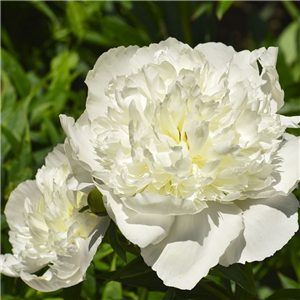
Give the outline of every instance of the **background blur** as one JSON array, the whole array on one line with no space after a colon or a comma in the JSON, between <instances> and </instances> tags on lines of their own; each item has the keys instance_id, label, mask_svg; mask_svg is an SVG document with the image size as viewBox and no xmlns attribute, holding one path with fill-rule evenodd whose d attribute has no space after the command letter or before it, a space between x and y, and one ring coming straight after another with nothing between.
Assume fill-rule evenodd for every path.
<instances>
[{"instance_id":1,"label":"background blur","mask_svg":"<svg viewBox=\"0 0 300 300\"><path fill-rule=\"evenodd\" d=\"M19 183L27 179L33 179L38 168L43 164L45 156L58 143L64 141L64 134L60 126L58 115L62 113L78 118L84 109L87 91L84 81L87 73L93 66L99 56L112 47L134 45L145 46L172 36L192 46L206 42L222 42L233 47L238 51L246 49L251 50L261 47L279 46L279 55L277 65L281 86L285 92L285 104L280 113L287 115L300 115L300 2L266 2L262 1L252 2L164 1L157 2L143 1L55 1L51 2L35 1L3 1L1 5L1 111L2 115L1 132L1 178L2 192L1 215L1 241L2 253L11 252L11 247L8 240L8 230L3 210L10 193ZM282 250L263 262L252 264L259 300L267 297L275 291L285 288L300 288L300 237L298 233ZM119 299L154 300L167 299L163 292L152 292L147 289L114 282L104 285L102 280L94 277L99 272L114 270L124 264L109 246L104 243L89 270L81 292L81 299ZM29 289L21 280L2 276L1 299L63 299L63 290L46 294ZM299 135L298 131L294 129L293 133Z\"/></svg>"}]
</instances>

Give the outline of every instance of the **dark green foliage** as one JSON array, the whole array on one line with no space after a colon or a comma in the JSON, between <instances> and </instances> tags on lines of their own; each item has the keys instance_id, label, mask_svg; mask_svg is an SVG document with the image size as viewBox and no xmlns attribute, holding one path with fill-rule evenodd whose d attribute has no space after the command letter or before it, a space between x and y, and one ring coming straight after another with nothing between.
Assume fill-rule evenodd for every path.
<instances>
[{"instance_id":1,"label":"dark green foliage","mask_svg":"<svg viewBox=\"0 0 300 300\"><path fill-rule=\"evenodd\" d=\"M281 86L285 92L285 104L280 113L287 115L300 115L300 7L299 2L249 1L104 1L2 1L1 54L1 146L2 154L1 183L2 187L1 226L1 245L3 253L10 252L11 248L8 238L8 228L3 211L11 191L20 183L35 176L36 170L41 167L47 154L58 143L63 142L65 137L59 122L59 114L66 114L78 118L84 109L87 92L84 79L100 55L111 47L135 45L143 46L172 36L193 46L201 42L218 41L231 45L238 51L245 49L253 50L260 47L279 46L279 55L277 65ZM127 242L118 230L115 223L111 222L105 242L101 244L92 264L88 270L86 280L80 285L51 293L41 293L26 286L21 280L2 276L1 299L55 300L66 299L112 299L159 300L166 299L239 300L248 299L293 300L300 299L300 242L299 233L281 250L272 257L251 265L234 265L227 268L217 266L191 291L183 291L166 287L151 269L140 259L138 247ZM98 198L91 195L88 209L98 213L105 213L102 206L94 208L93 200ZM298 130L290 130L294 134L300 135Z\"/></svg>"}]
</instances>

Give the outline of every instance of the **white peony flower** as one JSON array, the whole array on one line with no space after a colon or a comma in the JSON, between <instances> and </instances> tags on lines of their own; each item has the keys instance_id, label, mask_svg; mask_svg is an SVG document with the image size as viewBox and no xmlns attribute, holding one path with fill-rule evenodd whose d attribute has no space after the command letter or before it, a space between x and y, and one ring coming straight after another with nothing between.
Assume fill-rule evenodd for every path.
<instances>
[{"instance_id":1,"label":"white peony flower","mask_svg":"<svg viewBox=\"0 0 300 300\"><path fill-rule=\"evenodd\" d=\"M194 48L171 38L160 43L141 48L133 47L113 49L102 55L87 76L88 96L85 112L76 123L73 118L61 116L61 123L67 135L65 146L67 155L73 168L79 189L87 189L94 182L103 195L108 212L127 239L141 247L141 253L146 263L153 268L166 285L184 289L191 289L208 273L209 269L219 263L226 266L237 262L241 263L262 260L284 246L298 229L297 218L298 201L292 193L299 180L299 138L285 133L286 127L297 127L300 117L289 118L278 115L277 111L282 107L284 94L280 87L276 70L277 49L273 47L239 52L220 43L201 44Z\"/></svg>"},{"instance_id":2,"label":"white peony flower","mask_svg":"<svg viewBox=\"0 0 300 300\"><path fill-rule=\"evenodd\" d=\"M10 241L13 247L13 254L5 254L0 256L0 270L2 274L14 277L21 277L24 282L35 289L48 292L74 285L84 280L85 273L109 224L109 217L99 217L87 211L79 212L82 207L87 205L87 195L79 191L75 192L68 189L66 182L70 174L69 166L62 145L58 145L46 158L46 165L39 170L36 176L36 180L29 180L19 185L11 194L5 209L5 213L10 230ZM48 268L43 275L39 276L32 274L44 268Z\"/></svg>"}]
</instances>

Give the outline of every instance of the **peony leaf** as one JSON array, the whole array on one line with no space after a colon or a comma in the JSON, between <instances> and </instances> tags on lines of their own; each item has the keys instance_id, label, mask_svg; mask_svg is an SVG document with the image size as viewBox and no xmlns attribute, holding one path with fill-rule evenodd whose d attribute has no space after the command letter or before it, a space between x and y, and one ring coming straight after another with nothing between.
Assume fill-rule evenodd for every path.
<instances>
[{"instance_id":1,"label":"peony leaf","mask_svg":"<svg viewBox=\"0 0 300 300\"><path fill-rule=\"evenodd\" d=\"M122 285L118 282L117 282L111 281L113 282L110 282L105 286L102 297L102 300L120 299L122 299Z\"/></svg>"},{"instance_id":2,"label":"peony leaf","mask_svg":"<svg viewBox=\"0 0 300 300\"><path fill-rule=\"evenodd\" d=\"M14 57L9 54L6 50L2 48L1 51L2 65L4 69L5 70L6 70L10 77L13 81L16 88L20 96L23 97L27 96L31 88L31 85L26 73L25 72L21 66L15 59Z\"/></svg>"},{"instance_id":3,"label":"peony leaf","mask_svg":"<svg viewBox=\"0 0 300 300\"><path fill-rule=\"evenodd\" d=\"M251 273L247 268L251 267L242 268L239 264L234 264L232 265L228 267L224 267L220 265L218 265L214 268L213 275L216 275L222 277L224 276L229 279L235 282L239 285L245 290L253 294L257 293L256 292L253 277Z\"/></svg>"},{"instance_id":4,"label":"peony leaf","mask_svg":"<svg viewBox=\"0 0 300 300\"><path fill-rule=\"evenodd\" d=\"M126 252L121 245L120 242L118 235L117 227L113 221L111 221L108 229L107 234L110 244L118 256L125 262L127 262L126 253Z\"/></svg>"},{"instance_id":5,"label":"peony leaf","mask_svg":"<svg viewBox=\"0 0 300 300\"><path fill-rule=\"evenodd\" d=\"M286 289L295 289L300 288L300 287L299 283L292 279L286 276L279 272L278 271L278 276L280 280L282 287Z\"/></svg>"},{"instance_id":6,"label":"peony leaf","mask_svg":"<svg viewBox=\"0 0 300 300\"><path fill-rule=\"evenodd\" d=\"M55 145L59 143L62 140L60 136L59 132L51 120L52 119L45 117L47 118L44 118L45 125L48 132L48 134L52 144Z\"/></svg>"},{"instance_id":7,"label":"peony leaf","mask_svg":"<svg viewBox=\"0 0 300 300\"><path fill-rule=\"evenodd\" d=\"M175 300L176 298L176 292L174 288L169 288L166 293L164 299L165 300Z\"/></svg>"},{"instance_id":8,"label":"peony leaf","mask_svg":"<svg viewBox=\"0 0 300 300\"><path fill-rule=\"evenodd\" d=\"M279 38L278 43L280 48L284 55L286 63L290 66L291 65L295 62L297 61L298 53L298 47L297 43L298 43L299 30L299 23L298 21L294 21L288 25L282 33Z\"/></svg>"},{"instance_id":9,"label":"peony leaf","mask_svg":"<svg viewBox=\"0 0 300 300\"><path fill-rule=\"evenodd\" d=\"M205 13L210 11L211 9L212 11L213 4L210 2L206 3L201 3L192 15L191 18L192 21L195 21L196 20Z\"/></svg>"},{"instance_id":10,"label":"peony leaf","mask_svg":"<svg viewBox=\"0 0 300 300\"><path fill-rule=\"evenodd\" d=\"M299 300L300 290L300 289L286 289L275 292L273 295L265 299L269 300Z\"/></svg>"},{"instance_id":11,"label":"peony leaf","mask_svg":"<svg viewBox=\"0 0 300 300\"><path fill-rule=\"evenodd\" d=\"M74 286L67 288L63 289L64 299L65 300L73 300L80 299L80 296L82 288L82 282Z\"/></svg>"},{"instance_id":12,"label":"peony leaf","mask_svg":"<svg viewBox=\"0 0 300 300\"><path fill-rule=\"evenodd\" d=\"M222 19L224 15L227 11L232 5L234 1L219 1L217 7L217 9L216 14L218 19L220 20Z\"/></svg>"},{"instance_id":13,"label":"peony leaf","mask_svg":"<svg viewBox=\"0 0 300 300\"><path fill-rule=\"evenodd\" d=\"M82 6L82 3L72 1L67 3L67 7L66 11L67 13L67 17L71 27L71 29L75 36L77 36L80 41L83 38L84 34L84 29L83 22L85 18L85 11Z\"/></svg>"},{"instance_id":14,"label":"peony leaf","mask_svg":"<svg viewBox=\"0 0 300 300\"><path fill-rule=\"evenodd\" d=\"M7 139L11 147L11 148L15 155L18 155L21 145L21 143L19 139L14 133L9 130L2 124L1 126L1 130L3 134Z\"/></svg>"},{"instance_id":15,"label":"peony leaf","mask_svg":"<svg viewBox=\"0 0 300 300\"><path fill-rule=\"evenodd\" d=\"M56 15L46 3L41 1L29 1L31 5L33 5L36 9L40 11L45 15L51 20L55 30L57 30L60 26L58 18L57 19Z\"/></svg>"},{"instance_id":16,"label":"peony leaf","mask_svg":"<svg viewBox=\"0 0 300 300\"><path fill-rule=\"evenodd\" d=\"M112 281L117 281L130 286L137 287L143 287L151 291L156 291L165 292L166 294L164 299L195 299L208 300L231 299L225 295L226 293L223 288L211 282L208 284L202 284L201 282L191 291L175 289L169 288L164 285L162 281L151 268L146 265L141 256L139 256L126 265L118 271L103 273L97 276L99 278L105 280L105 283Z\"/></svg>"},{"instance_id":17,"label":"peony leaf","mask_svg":"<svg viewBox=\"0 0 300 300\"><path fill-rule=\"evenodd\" d=\"M291 17L295 20L297 20L299 17L300 12L296 4L291 1L282 1L282 4L285 8L288 13L289 13L290 17Z\"/></svg>"}]
</instances>

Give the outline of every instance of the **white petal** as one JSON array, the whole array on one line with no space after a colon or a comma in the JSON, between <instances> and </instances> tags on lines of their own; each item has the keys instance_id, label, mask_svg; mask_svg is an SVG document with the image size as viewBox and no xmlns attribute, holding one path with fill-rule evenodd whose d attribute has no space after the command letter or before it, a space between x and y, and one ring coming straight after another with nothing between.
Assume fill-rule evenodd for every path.
<instances>
[{"instance_id":1,"label":"white petal","mask_svg":"<svg viewBox=\"0 0 300 300\"><path fill-rule=\"evenodd\" d=\"M19 261L14 255L10 254L3 254L5 255L0 255L0 273L11 277L19 277L20 270L24 269L26 267L21 263Z\"/></svg>"},{"instance_id":2,"label":"white petal","mask_svg":"<svg viewBox=\"0 0 300 300\"><path fill-rule=\"evenodd\" d=\"M294 137L285 142L281 148L278 151L279 154L283 159L278 168L279 173L276 179L276 183L273 187L278 191L287 194L291 193L297 186L300 180L300 137Z\"/></svg>"},{"instance_id":3,"label":"white petal","mask_svg":"<svg viewBox=\"0 0 300 300\"><path fill-rule=\"evenodd\" d=\"M198 213L202 210L207 207L206 203L203 201L197 204L193 201L185 199L177 198L173 196L169 195L143 193L141 194L137 194L133 197L127 198L123 200L124 205L129 208L137 212L145 214L170 215L174 215L193 214Z\"/></svg>"},{"instance_id":4,"label":"white petal","mask_svg":"<svg viewBox=\"0 0 300 300\"><path fill-rule=\"evenodd\" d=\"M45 162L46 166L58 168L56 167L59 167L64 163L67 161L67 157L66 157L63 144L58 144L53 150L53 151L48 154L45 159Z\"/></svg>"},{"instance_id":5,"label":"white petal","mask_svg":"<svg viewBox=\"0 0 300 300\"><path fill-rule=\"evenodd\" d=\"M297 212L299 205L297 198L292 194L288 196L278 196L265 199L241 201L238 202L239 207L243 210L243 216L245 228L237 239L232 242L220 260L220 264L226 266L237 262L242 263L256 261L260 261L272 255L286 244L298 229L298 214Z\"/></svg>"},{"instance_id":6,"label":"white petal","mask_svg":"<svg viewBox=\"0 0 300 300\"><path fill-rule=\"evenodd\" d=\"M42 196L41 191L37 188L36 181L32 180L27 180L19 185L10 195L9 200L6 205L4 212L6 216L8 224L11 230L18 230L18 228L25 226L24 221L23 212L24 214L24 202L26 198L29 198L31 203L37 203Z\"/></svg>"},{"instance_id":7,"label":"white petal","mask_svg":"<svg viewBox=\"0 0 300 300\"><path fill-rule=\"evenodd\" d=\"M159 242L168 235L171 226L174 220L174 216L167 216L148 214L139 213L125 207L118 196L114 195L112 191L108 188L103 185L96 184L97 188L99 189L103 196L104 203L106 206L108 213L111 217L116 223L121 231L128 240L137 245L141 247L144 247L152 243L155 244Z\"/></svg>"},{"instance_id":8,"label":"white petal","mask_svg":"<svg viewBox=\"0 0 300 300\"><path fill-rule=\"evenodd\" d=\"M300 120L300 116L296 116L290 117L280 115L281 124L284 126L285 126L289 128L299 128L300 126L299 127Z\"/></svg>"},{"instance_id":9,"label":"white petal","mask_svg":"<svg viewBox=\"0 0 300 300\"><path fill-rule=\"evenodd\" d=\"M270 47L262 53L260 57L260 60L263 67L275 67L276 65L278 53L278 48L276 47Z\"/></svg>"},{"instance_id":10,"label":"white petal","mask_svg":"<svg viewBox=\"0 0 300 300\"><path fill-rule=\"evenodd\" d=\"M25 283L34 289L45 292L55 291L55 290L72 286L84 280L86 271L90 264L97 250L98 245L100 244L107 229L110 221L109 217L104 217L99 219L99 222L87 240L78 239L78 248L77 252L70 256L58 256L58 261L53 265L41 276L33 275L23 271L21 271L20 276Z\"/></svg>"},{"instance_id":11,"label":"white petal","mask_svg":"<svg viewBox=\"0 0 300 300\"><path fill-rule=\"evenodd\" d=\"M140 251L146 263L154 269L167 286L173 286L182 289L192 289L199 281L202 277L206 276L210 268L214 266L218 263L220 257L233 239L238 236L243 227L241 211L237 206L233 204L223 205L215 203L210 203L208 208L195 215L177 216L169 234L163 241L156 245L150 245Z\"/></svg>"},{"instance_id":12,"label":"white petal","mask_svg":"<svg viewBox=\"0 0 300 300\"><path fill-rule=\"evenodd\" d=\"M145 47L139 48L130 60L130 64L133 72L136 71L146 65L151 64L160 64L166 61L171 63L174 67L178 66L180 70L183 67L189 68L188 67L185 60L184 66L180 66L180 61L177 60L181 59L179 54L183 51L191 49L188 45L183 43L179 41L171 37L157 44L155 43L149 45L149 47Z\"/></svg>"},{"instance_id":13,"label":"white petal","mask_svg":"<svg viewBox=\"0 0 300 300\"><path fill-rule=\"evenodd\" d=\"M137 46L131 46L126 48L120 47L112 49L105 53L100 56L95 65L93 69L89 72L85 81L88 87L88 96L86 105L88 113L90 119L93 120L99 116L103 116L107 111L108 103L108 99L105 92L110 80L118 76L130 74L131 70L131 66L129 63L130 58L133 56L138 48Z\"/></svg>"},{"instance_id":14,"label":"white petal","mask_svg":"<svg viewBox=\"0 0 300 300\"><path fill-rule=\"evenodd\" d=\"M67 138L64 145L66 154L68 158L72 171L73 175L80 184L84 187L92 185L92 180L91 173L93 168L94 171L98 171L101 169L99 164L97 161L97 156L94 150L94 148L91 142L95 139L93 131L89 126L87 118L85 112L79 120L75 124L75 120L71 117L68 117L64 115L60 115L61 124L67 136ZM82 125L80 121L84 119L87 122L86 125Z\"/></svg>"},{"instance_id":15,"label":"white petal","mask_svg":"<svg viewBox=\"0 0 300 300\"><path fill-rule=\"evenodd\" d=\"M225 44L219 43L209 42L211 43L199 44L194 48L204 54L209 63L213 65L217 68L218 68L232 59L233 55L236 53L233 47L224 45Z\"/></svg>"}]
</instances>

